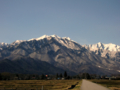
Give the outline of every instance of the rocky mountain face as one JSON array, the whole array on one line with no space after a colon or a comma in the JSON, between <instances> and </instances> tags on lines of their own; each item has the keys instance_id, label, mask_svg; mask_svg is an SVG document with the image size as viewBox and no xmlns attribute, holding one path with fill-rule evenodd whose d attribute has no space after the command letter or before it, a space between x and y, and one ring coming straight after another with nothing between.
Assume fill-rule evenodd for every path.
<instances>
[{"instance_id":1,"label":"rocky mountain face","mask_svg":"<svg viewBox=\"0 0 120 90\"><path fill-rule=\"evenodd\" d=\"M112 59L114 61L119 61L120 63L120 46L110 43L111 44L104 44L100 42L99 43L90 45L82 45L82 46L91 51L92 51L98 55L102 57L104 57L108 59Z\"/></svg>"},{"instance_id":2,"label":"rocky mountain face","mask_svg":"<svg viewBox=\"0 0 120 90\"><path fill-rule=\"evenodd\" d=\"M77 74L83 72L87 72L93 74L111 74L120 73L120 66L119 68L120 62L116 61L114 61L108 58L102 57L98 54L89 50L88 47L82 46L76 42L66 37L62 38L58 36L54 35L49 36L45 35L43 36L38 38L34 38L29 40L18 40L10 44L3 48L3 47L0 47L1 48L2 48L0 51L0 68L3 68L10 67L10 65L2 62L8 62L8 60L11 64L11 67L15 68L16 67L16 63L19 64L20 64L18 69L21 70L20 68L24 67L26 65L31 62L30 60L34 61L39 63L39 65L37 64L38 69L36 68L34 68L36 63L33 65L30 66L34 69L34 70L30 72L37 72L36 70L39 70L39 74L40 72L42 73L45 68L46 71L45 66L46 68L48 64L50 69L50 67L52 67L57 68L55 69L51 68L51 72L55 72L57 69L58 71L58 74L60 70L58 70L59 69L61 69L61 71L67 70L70 74L75 73ZM6 71L8 69L0 69L0 72ZM45 62L47 63L46 65L43 63L41 62ZM26 67L24 68L27 68L26 71L30 69ZM44 65L42 67L42 68L38 66ZM19 63L19 61L22 61L22 63ZM40 71L39 67L40 68L42 69ZM16 71L14 70L13 70L14 73ZM13 72L12 71L8 70L11 72ZM30 58L32 59L27 59ZM40 64L41 63L43 64Z\"/></svg>"}]
</instances>

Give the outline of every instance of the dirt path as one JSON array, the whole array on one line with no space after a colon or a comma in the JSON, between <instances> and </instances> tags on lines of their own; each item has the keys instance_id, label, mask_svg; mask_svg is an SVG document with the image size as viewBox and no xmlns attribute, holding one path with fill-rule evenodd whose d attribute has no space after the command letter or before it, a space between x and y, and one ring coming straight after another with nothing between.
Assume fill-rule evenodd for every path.
<instances>
[{"instance_id":1,"label":"dirt path","mask_svg":"<svg viewBox=\"0 0 120 90\"><path fill-rule=\"evenodd\" d=\"M92 82L91 82L87 80L82 80L81 90L111 90L107 88Z\"/></svg>"}]
</instances>

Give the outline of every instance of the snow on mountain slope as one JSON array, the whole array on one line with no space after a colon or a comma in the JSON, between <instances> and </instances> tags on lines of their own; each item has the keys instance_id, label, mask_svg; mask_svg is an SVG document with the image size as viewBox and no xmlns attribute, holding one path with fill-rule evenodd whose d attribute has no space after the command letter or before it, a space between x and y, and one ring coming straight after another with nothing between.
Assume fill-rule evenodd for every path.
<instances>
[{"instance_id":1,"label":"snow on mountain slope","mask_svg":"<svg viewBox=\"0 0 120 90\"><path fill-rule=\"evenodd\" d=\"M105 49L110 49L104 46L106 45L99 43L95 45L89 45L85 47L87 47L94 50L95 52L96 53L90 52L92 51L87 50L79 44L72 40L68 37L62 37L62 38L56 35L50 35L52 36L44 35L42 37L30 39L31 40L17 40L9 45L7 48L3 48L3 50L0 50L0 58L1 60L5 59L16 60L20 58L28 57L32 58L36 60L39 60L47 62L55 66L56 67L62 68L67 70L68 69L77 73L83 72L87 71L91 73L106 73L106 71L109 73L113 72L108 70L119 70L120 70L119 66L120 64L120 62L114 61L108 58L102 58L101 56L94 54L97 53L101 53L101 55L109 56L114 55L113 53L110 53L114 51L104 50ZM115 45L112 45L112 50L114 46ZM120 55L118 52L118 56L120 56ZM118 45L117 48L119 48ZM116 55L116 53L114 54ZM117 72L119 71L115 71Z\"/></svg>"},{"instance_id":2,"label":"snow on mountain slope","mask_svg":"<svg viewBox=\"0 0 120 90\"><path fill-rule=\"evenodd\" d=\"M37 40L37 41L45 38L50 37L48 35L44 35L38 38L33 38L28 40L28 41Z\"/></svg>"},{"instance_id":3,"label":"snow on mountain slope","mask_svg":"<svg viewBox=\"0 0 120 90\"><path fill-rule=\"evenodd\" d=\"M31 41L35 40L38 41L44 39L45 39L49 40L53 38L63 45L64 46L68 48L79 50L81 48L81 45L74 41L72 40L68 37L62 37L62 38L56 35L52 35L48 36L49 35L44 35L42 36L37 38L33 38L28 40L17 40L14 42L10 44L5 43L1 42L3 43L0 43L0 49L2 50L3 45L4 46L13 45L17 45L21 43L22 42ZM84 45L82 45L84 47L87 49L88 49L95 52L96 51L99 49L103 50L116 51L114 52L119 51L120 51L120 46L113 44L112 43L106 44L100 42L96 44Z\"/></svg>"},{"instance_id":4,"label":"snow on mountain slope","mask_svg":"<svg viewBox=\"0 0 120 90\"><path fill-rule=\"evenodd\" d=\"M48 36L49 35L44 35L38 38L34 38L27 40L30 41L34 40L38 41L46 38L48 40L52 39L53 38L56 40L64 46L68 48L69 48L78 50L82 47L74 41L72 40L68 37L64 37L62 38L56 35L52 35Z\"/></svg>"},{"instance_id":5,"label":"snow on mountain slope","mask_svg":"<svg viewBox=\"0 0 120 90\"><path fill-rule=\"evenodd\" d=\"M17 40L10 44L11 45L17 45L21 43L22 42L27 41L25 40Z\"/></svg>"},{"instance_id":6,"label":"snow on mountain slope","mask_svg":"<svg viewBox=\"0 0 120 90\"><path fill-rule=\"evenodd\" d=\"M10 44L8 45L13 45L11 46L17 45L23 42L27 42L35 40L38 41L45 39L49 40L54 38L54 39L60 43L62 45L66 47L72 49L79 50L83 47L81 45L76 42L72 40L68 37L62 37L62 38L56 35L52 35L48 36L49 35L44 35L42 36L37 38L33 38L28 40L17 40ZM3 46L5 43L0 44ZM2 50L1 46L0 49Z\"/></svg>"},{"instance_id":7,"label":"snow on mountain slope","mask_svg":"<svg viewBox=\"0 0 120 90\"><path fill-rule=\"evenodd\" d=\"M8 46L10 44L6 43L2 42L1 44L0 42L0 50L4 49L3 48Z\"/></svg>"},{"instance_id":8,"label":"snow on mountain slope","mask_svg":"<svg viewBox=\"0 0 120 90\"><path fill-rule=\"evenodd\" d=\"M120 46L110 43L108 44L104 44L106 50L113 51L120 51Z\"/></svg>"},{"instance_id":9,"label":"snow on mountain slope","mask_svg":"<svg viewBox=\"0 0 120 90\"><path fill-rule=\"evenodd\" d=\"M100 42L96 44L84 45L82 45L83 47L88 48L92 51L98 50L99 49L113 51L120 51L120 46L113 44L112 43L106 44Z\"/></svg>"},{"instance_id":10,"label":"snow on mountain slope","mask_svg":"<svg viewBox=\"0 0 120 90\"><path fill-rule=\"evenodd\" d=\"M3 46L7 46L9 44L7 43L2 42L1 44L0 42L0 47Z\"/></svg>"},{"instance_id":11,"label":"snow on mountain slope","mask_svg":"<svg viewBox=\"0 0 120 90\"><path fill-rule=\"evenodd\" d=\"M112 43L106 44L100 42L96 44L86 45L81 45L84 47L89 50L94 52L102 57L103 57L117 61L120 61L120 46L113 44Z\"/></svg>"}]
</instances>

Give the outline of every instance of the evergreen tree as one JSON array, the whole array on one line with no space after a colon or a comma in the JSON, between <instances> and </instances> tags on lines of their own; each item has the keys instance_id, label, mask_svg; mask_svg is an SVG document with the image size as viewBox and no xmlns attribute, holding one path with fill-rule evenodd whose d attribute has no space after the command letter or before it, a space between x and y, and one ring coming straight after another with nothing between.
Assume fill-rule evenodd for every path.
<instances>
[{"instance_id":1,"label":"evergreen tree","mask_svg":"<svg viewBox=\"0 0 120 90\"><path fill-rule=\"evenodd\" d=\"M58 72L56 75L56 79L59 77Z\"/></svg>"},{"instance_id":2,"label":"evergreen tree","mask_svg":"<svg viewBox=\"0 0 120 90\"><path fill-rule=\"evenodd\" d=\"M63 77L61 72L60 77L61 79Z\"/></svg>"},{"instance_id":3,"label":"evergreen tree","mask_svg":"<svg viewBox=\"0 0 120 90\"><path fill-rule=\"evenodd\" d=\"M67 76L67 72L65 70L64 75L65 79Z\"/></svg>"},{"instance_id":4,"label":"evergreen tree","mask_svg":"<svg viewBox=\"0 0 120 90\"><path fill-rule=\"evenodd\" d=\"M87 73L83 73L82 75L82 79L91 79L90 75Z\"/></svg>"},{"instance_id":5,"label":"evergreen tree","mask_svg":"<svg viewBox=\"0 0 120 90\"><path fill-rule=\"evenodd\" d=\"M41 77L42 80L45 79L45 75L43 73Z\"/></svg>"},{"instance_id":6,"label":"evergreen tree","mask_svg":"<svg viewBox=\"0 0 120 90\"><path fill-rule=\"evenodd\" d=\"M2 80L2 76L0 72L0 80Z\"/></svg>"}]
</instances>

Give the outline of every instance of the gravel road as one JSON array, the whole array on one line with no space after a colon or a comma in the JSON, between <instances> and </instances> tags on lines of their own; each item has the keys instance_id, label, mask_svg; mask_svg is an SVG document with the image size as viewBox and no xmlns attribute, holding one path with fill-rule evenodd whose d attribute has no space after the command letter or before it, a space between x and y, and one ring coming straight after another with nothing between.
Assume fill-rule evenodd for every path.
<instances>
[{"instance_id":1,"label":"gravel road","mask_svg":"<svg viewBox=\"0 0 120 90\"><path fill-rule=\"evenodd\" d=\"M97 84L84 79L82 81L81 90L111 90L107 88Z\"/></svg>"}]
</instances>

